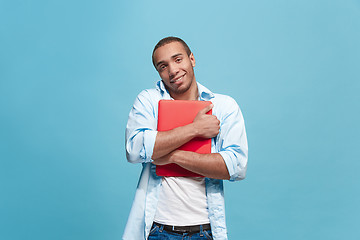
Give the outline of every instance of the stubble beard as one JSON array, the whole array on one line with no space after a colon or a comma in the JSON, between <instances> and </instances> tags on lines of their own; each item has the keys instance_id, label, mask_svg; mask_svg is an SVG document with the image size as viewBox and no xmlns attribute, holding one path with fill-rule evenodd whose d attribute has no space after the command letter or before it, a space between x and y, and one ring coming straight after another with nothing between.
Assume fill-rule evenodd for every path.
<instances>
[{"instance_id":1,"label":"stubble beard","mask_svg":"<svg viewBox=\"0 0 360 240\"><path fill-rule=\"evenodd\" d=\"M186 93L191 87L194 81L194 75L186 87L185 85L184 88L183 87L182 89L183 85L180 86L180 88L174 88L170 87L165 84L166 89L171 93L171 92L175 94L176 95L180 95Z\"/></svg>"}]
</instances>

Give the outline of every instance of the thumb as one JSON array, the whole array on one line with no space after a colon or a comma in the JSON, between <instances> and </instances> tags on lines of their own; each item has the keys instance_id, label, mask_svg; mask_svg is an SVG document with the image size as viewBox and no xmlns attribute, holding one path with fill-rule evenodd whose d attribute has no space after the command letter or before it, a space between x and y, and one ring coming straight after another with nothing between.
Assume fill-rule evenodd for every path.
<instances>
[{"instance_id":1,"label":"thumb","mask_svg":"<svg viewBox=\"0 0 360 240\"><path fill-rule=\"evenodd\" d=\"M213 107L214 106L212 103L206 106L202 109L199 111L199 113L204 114L205 114L210 111Z\"/></svg>"}]
</instances>

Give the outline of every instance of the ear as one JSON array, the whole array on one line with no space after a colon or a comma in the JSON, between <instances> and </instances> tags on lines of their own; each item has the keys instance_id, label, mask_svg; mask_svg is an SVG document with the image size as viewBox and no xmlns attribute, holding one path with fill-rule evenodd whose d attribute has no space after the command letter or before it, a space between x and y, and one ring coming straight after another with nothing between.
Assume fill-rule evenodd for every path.
<instances>
[{"instance_id":1,"label":"ear","mask_svg":"<svg viewBox=\"0 0 360 240\"><path fill-rule=\"evenodd\" d=\"M193 54L192 52L189 56L190 62L191 60L192 67L195 67L195 59Z\"/></svg>"}]
</instances>

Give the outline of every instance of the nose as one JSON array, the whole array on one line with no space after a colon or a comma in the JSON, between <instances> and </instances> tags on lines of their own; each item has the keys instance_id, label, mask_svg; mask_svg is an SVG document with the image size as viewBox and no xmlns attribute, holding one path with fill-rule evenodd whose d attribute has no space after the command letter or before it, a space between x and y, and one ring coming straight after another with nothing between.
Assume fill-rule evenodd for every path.
<instances>
[{"instance_id":1,"label":"nose","mask_svg":"<svg viewBox=\"0 0 360 240\"><path fill-rule=\"evenodd\" d=\"M173 64L169 64L168 69L169 77L172 78L176 76L179 71L179 70L177 66Z\"/></svg>"}]
</instances>

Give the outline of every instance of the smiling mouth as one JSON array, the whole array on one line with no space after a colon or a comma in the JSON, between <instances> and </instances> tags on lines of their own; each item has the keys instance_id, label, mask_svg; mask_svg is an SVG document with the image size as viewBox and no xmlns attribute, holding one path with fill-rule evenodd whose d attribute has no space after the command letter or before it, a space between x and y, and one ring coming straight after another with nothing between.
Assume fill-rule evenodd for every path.
<instances>
[{"instance_id":1,"label":"smiling mouth","mask_svg":"<svg viewBox=\"0 0 360 240\"><path fill-rule=\"evenodd\" d=\"M172 83L176 83L182 80L185 74L184 75L176 79L171 80L170 82Z\"/></svg>"}]
</instances>

